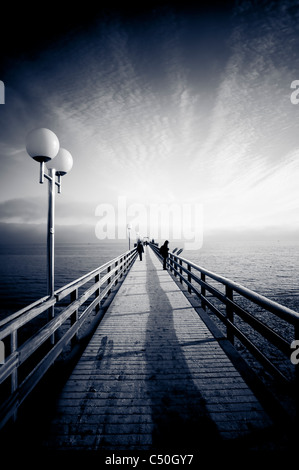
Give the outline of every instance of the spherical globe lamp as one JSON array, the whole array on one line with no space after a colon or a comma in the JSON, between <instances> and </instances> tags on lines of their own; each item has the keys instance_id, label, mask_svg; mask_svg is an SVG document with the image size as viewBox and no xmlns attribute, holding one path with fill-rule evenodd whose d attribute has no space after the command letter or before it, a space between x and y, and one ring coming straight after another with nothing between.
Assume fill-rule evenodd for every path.
<instances>
[{"instance_id":1,"label":"spherical globe lamp","mask_svg":"<svg viewBox=\"0 0 299 470\"><path fill-rule=\"evenodd\" d=\"M39 128L31 131L28 135L26 141L26 149L28 154L35 160L39 162L47 162L54 158L58 154L60 144L58 139L54 132L46 128Z\"/></svg>"},{"instance_id":2,"label":"spherical globe lamp","mask_svg":"<svg viewBox=\"0 0 299 470\"><path fill-rule=\"evenodd\" d=\"M65 175L66 174L72 169L73 163L73 159L71 153L65 149L61 147L60 147L59 151L56 157L49 161L46 165L48 169L55 169L56 175L61 176Z\"/></svg>"}]
</instances>

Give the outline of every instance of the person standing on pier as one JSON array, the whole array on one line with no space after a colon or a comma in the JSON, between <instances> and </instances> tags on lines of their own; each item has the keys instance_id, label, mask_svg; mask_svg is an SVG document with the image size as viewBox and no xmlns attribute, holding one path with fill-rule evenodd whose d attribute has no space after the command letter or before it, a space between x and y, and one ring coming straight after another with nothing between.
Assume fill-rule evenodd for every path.
<instances>
[{"instance_id":1,"label":"person standing on pier","mask_svg":"<svg viewBox=\"0 0 299 470\"><path fill-rule=\"evenodd\" d=\"M163 258L163 269L166 270L166 262L168 255L169 250L168 246L169 242L167 239L161 247L160 247L159 251Z\"/></svg>"},{"instance_id":2,"label":"person standing on pier","mask_svg":"<svg viewBox=\"0 0 299 470\"><path fill-rule=\"evenodd\" d=\"M142 261L142 254L144 251L143 245L141 241L139 240L137 244L137 251L139 254L140 261Z\"/></svg>"}]
</instances>

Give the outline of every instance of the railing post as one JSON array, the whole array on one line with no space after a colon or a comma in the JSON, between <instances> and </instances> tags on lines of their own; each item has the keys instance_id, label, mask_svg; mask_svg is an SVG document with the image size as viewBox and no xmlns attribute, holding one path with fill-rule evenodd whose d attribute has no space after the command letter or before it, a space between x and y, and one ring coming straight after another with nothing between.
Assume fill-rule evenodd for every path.
<instances>
[{"instance_id":1,"label":"railing post","mask_svg":"<svg viewBox=\"0 0 299 470\"><path fill-rule=\"evenodd\" d=\"M177 262L177 258L175 257L173 257L173 262L174 260L173 264L174 274L176 278L177 275L177 271L176 273L177 267L178 266L174 263Z\"/></svg>"},{"instance_id":2,"label":"railing post","mask_svg":"<svg viewBox=\"0 0 299 470\"><path fill-rule=\"evenodd\" d=\"M12 393L17 389L18 385L18 371L16 367L15 367L11 375L11 393ZM14 330L11 335L11 354L13 354L17 349L17 330Z\"/></svg>"},{"instance_id":3,"label":"railing post","mask_svg":"<svg viewBox=\"0 0 299 470\"><path fill-rule=\"evenodd\" d=\"M11 394L12 394L17 390L18 386L18 370L15 366L11 374ZM15 352L17 349L17 330L15 330L11 335L11 344L10 346L11 350L11 354ZM12 420L15 422L17 418L17 408L12 415Z\"/></svg>"},{"instance_id":4,"label":"railing post","mask_svg":"<svg viewBox=\"0 0 299 470\"><path fill-rule=\"evenodd\" d=\"M183 283L182 276L182 260L179 260L179 263L181 267L180 268L180 283L182 284Z\"/></svg>"},{"instance_id":5,"label":"railing post","mask_svg":"<svg viewBox=\"0 0 299 470\"><path fill-rule=\"evenodd\" d=\"M95 292L95 298L99 298L99 303L96 305L95 310L97 313L100 309L100 286ZM98 283L100 280L100 274L97 274L95 277L95 283Z\"/></svg>"},{"instance_id":6,"label":"railing post","mask_svg":"<svg viewBox=\"0 0 299 470\"><path fill-rule=\"evenodd\" d=\"M123 259L121 256L120 261L120 277L124 276L123 275Z\"/></svg>"},{"instance_id":7,"label":"railing post","mask_svg":"<svg viewBox=\"0 0 299 470\"><path fill-rule=\"evenodd\" d=\"M70 318L71 324L72 327L78 320L78 309L76 309ZM70 298L71 302L73 302L78 299L78 289L76 289L72 292L71 293ZM77 343L78 339L78 333L76 332L71 341L71 347L72 347Z\"/></svg>"},{"instance_id":8,"label":"railing post","mask_svg":"<svg viewBox=\"0 0 299 470\"><path fill-rule=\"evenodd\" d=\"M55 314L54 313L54 305L52 305L48 310L48 322L49 322L53 319L54 319ZM53 333L50 337L49 339L51 347L55 345L55 333Z\"/></svg>"},{"instance_id":9,"label":"railing post","mask_svg":"<svg viewBox=\"0 0 299 470\"><path fill-rule=\"evenodd\" d=\"M226 319L233 324L234 322L234 312L232 306L231 306L227 304L226 307ZM229 324L227 324L227 338L233 345L234 343L234 334ZM226 285L226 298L230 300L233 300L233 289L230 287Z\"/></svg>"},{"instance_id":10,"label":"railing post","mask_svg":"<svg viewBox=\"0 0 299 470\"><path fill-rule=\"evenodd\" d=\"M189 280L190 284L192 279L190 274L191 272L191 265L189 264L187 265L188 273L188 282ZM188 292L191 293L192 291L191 287L188 284Z\"/></svg>"},{"instance_id":11,"label":"railing post","mask_svg":"<svg viewBox=\"0 0 299 470\"><path fill-rule=\"evenodd\" d=\"M205 298L206 294L206 290L204 286L205 285L201 285L201 306L203 310L206 310L206 304L203 299ZM201 279L204 283L206 279L205 273L201 272Z\"/></svg>"},{"instance_id":12,"label":"railing post","mask_svg":"<svg viewBox=\"0 0 299 470\"><path fill-rule=\"evenodd\" d=\"M115 278L117 276L118 272L118 270L116 270L115 273ZM115 262L115 267L119 266L118 265L118 261ZM118 281L116 278L114 285L117 285Z\"/></svg>"},{"instance_id":13,"label":"railing post","mask_svg":"<svg viewBox=\"0 0 299 470\"><path fill-rule=\"evenodd\" d=\"M111 277L109 277L107 281L108 286L111 282ZM108 274L111 270L111 266L108 266L107 272ZM111 292L111 288L108 292L109 295Z\"/></svg>"}]
</instances>

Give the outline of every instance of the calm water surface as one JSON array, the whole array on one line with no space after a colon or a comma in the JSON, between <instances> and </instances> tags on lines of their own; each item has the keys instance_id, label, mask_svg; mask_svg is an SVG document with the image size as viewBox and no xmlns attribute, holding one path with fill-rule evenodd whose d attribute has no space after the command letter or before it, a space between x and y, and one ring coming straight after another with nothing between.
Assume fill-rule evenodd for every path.
<instances>
[{"instance_id":1,"label":"calm water surface","mask_svg":"<svg viewBox=\"0 0 299 470\"><path fill-rule=\"evenodd\" d=\"M265 242L257 242L253 241L245 244L240 242L228 243L230 242L220 243L220 242L207 245L197 252L183 252L182 255L193 260L197 264L243 285L267 297L299 312L299 243L282 243L278 241L270 244Z\"/></svg>"},{"instance_id":2,"label":"calm water surface","mask_svg":"<svg viewBox=\"0 0 299 470\"><path fill-rule=\"evenodd\" d=\"M180 255L201 266L229 278L294 310L299 311L299 244L292 243L284 244L277 241L272 243L254 242L241 243L219 242L206 244L198 251L185 251ZM46 274L46 247L42 245L10 245L0 246L0 295L1 303L0 316L3 317L33 302L46 295L47 291ZM55 289L60 287L74 280L124 252L128 249L127 241L106 241L101 243L89 244L57 244L55 250ZM171 243L170 247L171 251L178 245Z\"/></svg>"}]
</instances>

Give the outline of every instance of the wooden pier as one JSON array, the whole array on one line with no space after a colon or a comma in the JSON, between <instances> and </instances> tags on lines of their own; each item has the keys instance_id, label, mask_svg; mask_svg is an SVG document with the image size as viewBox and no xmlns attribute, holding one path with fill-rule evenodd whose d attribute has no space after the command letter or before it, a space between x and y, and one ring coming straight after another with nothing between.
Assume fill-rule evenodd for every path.
<instances>
[{"instance_id":1,"label":"wooden pier","mask_svg":"<svg viewBox=\"0 0 299 470\"><path fill-rule=\"evenodd\" d=\"M288 421L282 422L273 404L255 383L250 372L229 341L215 326L209 328L209 321L205 322L206 313L201 307L201 302L188 299L188 289L184 292L179 282L167 271L163 270L161 262L154 251L147 246L142 261L133 257L133 264L79 360L56 398L55 411L48 425L43 428L43 435L39 437L39 449L47 452L74 451L113 452L132 451L201 453L227 449L251 452L266 452L289 451L292 446L289 440L293 432L286 428ZM116 276L120 276L118 263L114 263ZM67 286L65 292L71 292L74 286ZM99 282L99 275L96 271L93 275ZM96 284L91 291L98 293ZM104 289L108 293L109 283ZM109 277L113 272L108 268Z\"/></svg>"},{"instance_id":2,"label":"wooden pier","mask_svg":"<svg viewBox=\"0 0 299 470\"><path fill-rule=\"evenodd\" d=\"M44 442L44 446L49 449L107 451L168 449L204 451L207 447L214 448L226 441L229 445L235 442L239 447L254 450L273 450L282 444L280 432L273 435L274 423L257 398L181 290L169 275L151 249L147 249L142 261L136 260L109 309L62 391L57 404L57 414L51 423L51 432Z\"/></svg>"}]
</instances>

